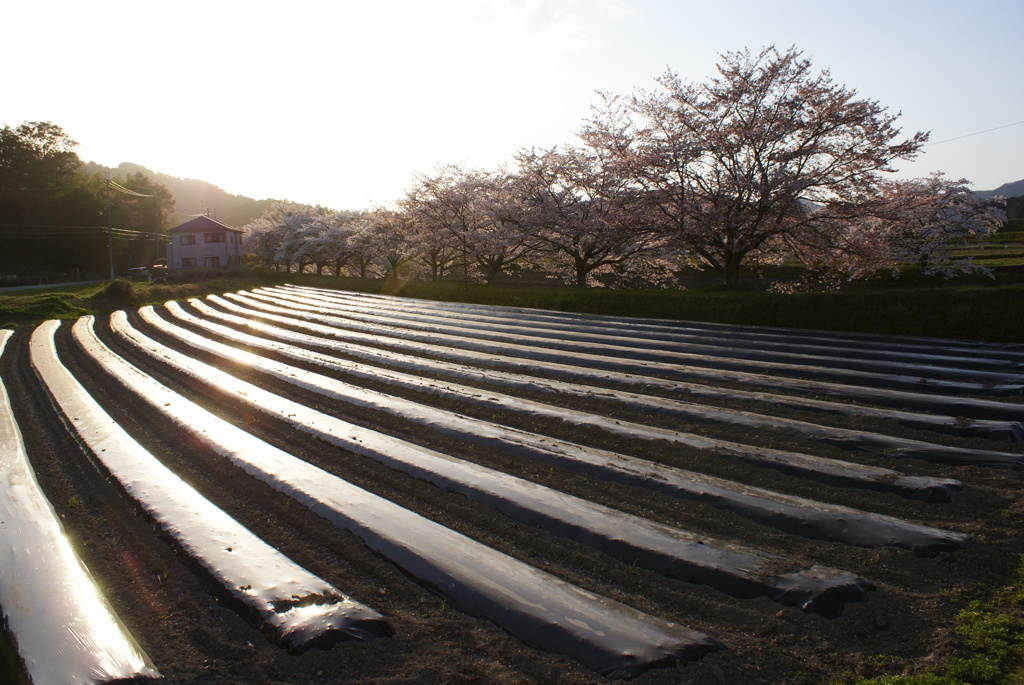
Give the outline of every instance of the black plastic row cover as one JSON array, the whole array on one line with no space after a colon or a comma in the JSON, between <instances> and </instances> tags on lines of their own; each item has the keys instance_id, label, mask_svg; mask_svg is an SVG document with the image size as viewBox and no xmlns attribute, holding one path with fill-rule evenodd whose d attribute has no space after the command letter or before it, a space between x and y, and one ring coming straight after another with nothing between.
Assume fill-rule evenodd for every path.
<instances>
[{"instance_id":1,"label":"black plastic row cover","mask_svg":"<svg viewBox=\"0 0 1024 685\"><path fill-rule=\"evenodd\" d=\"M677 341L651 338L627 327L614 332L589 330L579 326L548 327L531 322L512 322L484 316L475 319L452 316L448 313L418 311L396 306L394 301L367 300L358 298L340 299L325 295L326 291L316 291L274 287L259 290L302 304L332 308L344 315L348 312L387 316L388 320L400 325L440 327L463 331L469 336L520 336L544 344L546 339L561 344L609 345L613 348L626 348L631 358L644 358L644 352L650 350L653 358L670 358L689 359L702 365L714 365L748 361L798 365L802 368L825 365L829 370L858 371L874 374L905 376L918 373L923 378L963 380L974 383L1021 385L1024 378L1017 372L973 367L965 368L951 363L938 364L915 360L911 354L898 359L886 359L879 356L864 358L842 353L828 354L826 350L795 350L768 346L738 347L734 341L719 340L714 342L692 339Z\"/></svg>"},{"instance_id":2,"label":"black plastic row cover","mask_svg":"<svg viewBox=\"0 0 1024 685\"><path fill-rule=\"evenodd\" d=\"M427 332L359 322L327 313L305 312L277 304L273 298L252 293L225 294L225 297L259 309L358 330L387 331L390 336L438 345L449 345L465 350L515 356L524 360L584 364L594 370L657 376L682 382L699 380L798 393L813 393L846 401L860 401L882 406L921 411L932 411L955 417L1024 421L1024 405L982 399L933 394L931 385L917 386L912 390L899 390L807 379L788 378L758 373L664 364L585 353L572 353L503 341L472 340L436 331Z\"/></svg>"},{"instance_id":3,"label":"black plastic row cover","mask_svg":"<svg viewBox=\"0 0 1024 685\"><path fill-rule=\"evenodd\" d=\"M284 284L268 289L296 292L327 301L371 303L381 309L427 313L445 319L467 319L503 322L523 322L555 329L614 331L633 337L678 341L703 340L718 344L735 345L741 340L747 346L778 348L788 350L818 350L840 355L860 356L864 358L915 359L973 365L979 368L1021 368L1023 346L976 342L961 342L944 339L775 328L576 313L493 305L448 302Z\"/></svg>"},{"instance_id":4,"label":"black plastic row cover","mask_svg":"<svg viewBox=\"0 0 1024 685\"><path fill-rule=\"evenodd\" d=\"M834 485L860 487L930 501L948 501L951 494L963 488L962 483L936 477L930 487L923 476L909 489L897 480L902 474L893 470L724 441L712 440L696 435L607 417L495 392L482 393L478 387L433 380L433 374L454 375L453 364L446 362L431 363L420 359L411 362L401 355L335 343L326 339L261 325L260 332L280 338L282 342L252 335L187 313L174 301L164 306L175 318L231 341L233 345L269 351L300 363L307 363L381 383L483 406L502 415L547 416L588 429L595 428L633 440L664 440L744 459L769 468L776 468L801 477ZM675 415L694 420L766 428L789 429L823 442L853 448L896 450L907 448L899 455L914 456L930 461L954 460L958 463L1006 463L1024 468L1024 456L980 450L970 450L872 433L750 413L636 395L624 397L622 392L585 389L561 381L545 381L541 387L566 394L591 393L605 399L617 399L642 410L672 407ZM301 346L318 347L380 363L372 365L310 351ZM487 382L503 389L517 380L504 372L489 372ZM412 362L427 377L385 368L383 364L399 366ZM190 304L205 316L217 318L219 314L201 302L190 300ZM241 323L240 317L230 317Z\"/></svg>"},{"instance_id":5,"label":"black plastic row cover","mask_svg":"<svg viewBox=\"0 0 1024 685\"><path fill-rule=\"evenodd\" d=\"M874 588L868 581L843 571L821 566L814 566L798 574L785 574L777 577L772 598L783 604L799 606L806 611L820 613L827 617L837 617L846 602L853 601L863 601L864 592Z\"/></svg>"},{"instance_id":6,"label":"black plastic row cover","mask_svg":"<svg viewBox=\"0 0 1024 685\"><path fill-rule=\"evenodd\" d=\"M384 617L370 608L346 596L326 581L305 569L249 531L172 472L118 425L96 402L59 359L53 342L58 321L48 321L40 325L29 339L32 365L72 434L106 471L110 473L126 494L171 540L202 578L212 581L218 592L275 641L295 653L345 640L389 636L393 632Z\"/></svg>"},{"instance_id":7,"label":"black plastic row cover","mask_svg":"<svg viewBox=\"0 0 1024 685\"><path fill-rule=\"evenodd\" d=\"M621 389L612 391L615 397L627 403L634 397L643 398L644 410L682 416L671 403L683 406L691 414L694 407L707 409L716 405L699 400L709 399L715 402L768 402L774 405L843 416L866 416L888 420L913 428L949 434L998 440L1024 441L1024 422L984 419L958 420L954 417L799 396L680 382L629 373L593 369L568 363L532 360L528 375L523 374L523 361L515 357L489 352L463 350L454 346L393 337L381 332L373 333L372 326L346 327L332 326L289 314L274 313L264 308L245 306L236 300L210 294L205 300L189 299L190 304L202 313L280 339L292 340L296 336L306 336L344 350L345 355L374 360L386 360L386 364L421 372L429 365L429 373L520 388L532 392L562 392L554 388L572 388L576 394L598 393L606 397L609 385ZM636 389L653 390L660 395L682 398L686 401L637 394ZM374 346L385 341L388 351ZM487 366L488 372L482 375L479 366Z\"/></svg>"},{"instance_id":8,"label":"black plastic row cover","mask_svg":"<svg viewBox=\"0 0 1024 685\"><path fill-rule=\"evenodd\" d=\"M117 616L65 536L62 524L36 481L4 384L0 381L0 481L3 487L0 497L0 628L12 637L21 674L3 673L17 679L19 675L38 685L46 683L73 683L89 685L123 679L142 680L161 676ZM0 355L12 332L0 329Z\"/></svg>"},{"instance_id":9,"label":"black plastic row cover","mask_svg":"<svg viewBox=\"0 0 1024 685\"><path fill-rule=\"evenodd\" d=\"M715 639L580 588L537 569L361 488L272 446L214 416L176 394L149 384L153 402L162 405L181 426L198 427L196 435L251 475L267 483L341 528L352 531L373 549L407 573L469 613L489 619L508 632L534 647L565 654L608 677L633 677L651 667L691 661L722 646ZM219 386L236 385L258 407L281 404L283 400L204 364L186 358L135 333L132 344L181 370L175 362L191 366L192 377ZM112 314L111 324L120 333L129 333L123 311ZM303 407L290 403L286 415L302 413ZM373 432L367 431L358 437L363 440ZM144 376L138 369L126 373Z\"/></svg>"},{"instance_id":10,"label":"black plastic row cover","mask_svg":"<svg viewBox=\"0 0 1024 685\"><path fill-rule=\"evenodd\" d=\"M610 357L626 357L635 362L644 362L677 367L778 374L793 377L843 383L855 382L866 386L907 390L915 390L923 385L933 392L944 394L1020 394L1024 388L1024 379L1021 375L976 371L973 375L967 372L948 378L912 374L919 369L905 368L911 365L895 366L899 373L844 368L800 363L800 358L790 361L777 361L731 358L725 355L700 354L679 350L661 350L639 349L621 341L616 344L605 342L589 342L538 336L522 326L500 331L500 327L479 329L469 326L425 320L415 321L410 316L404 321L396 321L386 314L376 313L365 307L350 307L326 306L321 302L279 292L256 290L251 295L273 302L289 301L294 308L349 318L358 321L384 323L418 331L433 331L442 330L477 340L501 342L515 340L522 344L564 352Z\"/></svg>"},{"instance_id":11,"label":"black plastic row cover","mask_svg":"<svg viewBox=\"0 0 1024 685\"><path fill-rule=\"evenodd\" d=\"M122 327L118 316L113 328L144 350L200 383L207 383L330 444L373 459L405 473L486 504L511 517L554 534L600 549L613 558L690 582L709 585L737 597L769 596L783 603L832 616L839 616L846 601L865 601L867 582L851 574L833 570L827 583L823 581L821 568L808 576L808 583L801 585L802 572L788 573L782 580L766 569L786 563L780 557L732 544L717 542L696 534L625 513L544 486L365 429L276 396L168 348L164 348L135 331ZM196 410L182 406L184 400L137 378L142 373L108 351L98 350L98 343L85 340L84 329L79 341L119 380L202 442L221 441L211 436L231 431L236 442L250 440L236 429L196 415ZM779 588L804 590L801 596L780 592ZM187 412L188 422L180 417Z\"/></svg>"},{"instance_id":12,"label":"black plastic row cover","mask_svg":"<svg viewBox=\"0 0 1024 685\"><path fill-rule=\"evenodd\" d=\"M962 547L970 536L920 525L887 516L777 493L642 460L634 457L586 447L431 408L274 361L200 336L157 316L152 306L139 309L140 317L154 327L195 347L320 394L368 408L396 413L409 420L425 423L434 429L474 441L486 440L506 451L543 460L579 472L622 483L646 487L687 499L695 499L793 534L861 546L893 545L909 549L920 555L932 555ZM401 470L415 469L420 478L458 479L378 450L373 457ZM267 412L270 405L287 401L275 395L267 398L260 408ZM315 433L316 421L310 420L302 429ZM365 446L353 443L345 448L358 453ZM121 316L111 321L115 328L123 328ZM235 392L244 402L250 390ZM298 404L291 412L311 411Z\"/></svg>"}]
</instances>

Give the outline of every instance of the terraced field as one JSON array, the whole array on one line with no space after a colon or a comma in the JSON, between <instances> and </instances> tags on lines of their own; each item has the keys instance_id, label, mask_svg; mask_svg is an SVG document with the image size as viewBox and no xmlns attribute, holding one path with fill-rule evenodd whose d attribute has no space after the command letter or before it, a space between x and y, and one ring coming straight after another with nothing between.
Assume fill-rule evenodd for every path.
<instances>
[{"instance_id":1,"label":"terraced field","mask_svg":"<svg viewBox=\"0 0 1024 685\"><path fill-rule=\"evenodd\" d=\"M880 662L911 664L959 650L951 618L980 584L1003 577L1023 550L1020 488L1024 457L1024 348L921 339L889 338L589 316L421 301L284 286L16 331L5 340L0 370L9 398L0 411L0 471L8 474L9 508L0 510L0 606L30 675L76 671L93 678L163 676L165 683L588 682L623 676L641 683L816 682Z\"/></svg>"}]
</instances>

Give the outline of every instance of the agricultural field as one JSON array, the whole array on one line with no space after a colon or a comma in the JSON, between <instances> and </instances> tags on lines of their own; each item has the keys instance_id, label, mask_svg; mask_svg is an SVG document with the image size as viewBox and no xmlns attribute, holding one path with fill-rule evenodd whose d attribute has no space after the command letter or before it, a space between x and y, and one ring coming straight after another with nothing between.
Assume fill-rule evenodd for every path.
<instances>
[{"instance_id":1,"label":"agricultural field","mask_svg":"<svg viewBox=\"0 0 1024 685\"><path fill-rule=\"evenodd\" d=\"M7 627L30 666L186 683L595 683L622 677L641 683L810 683L923 669L972 653L957 627L957 616L1010 577L1023 552L1024 345L657 320L456 303L281 285L23 327L3 336L0 438L11 474L18 454L26 475L7 478L16 503L35 481L48 506L1 509L0 550L17 549L19 536L52 513L70 543L61 558L76 586L41 572L8 573L0 592ZM105 640L103 656L45 624L62 611ZM19 612L17 597L46 595L56 610ZM14 680L18 658L8 643L2 673ZM56 566L8 555L24 569ZM98 588L86 602L83 576Z\"/></svg>"},{"instance_id":2,"label":"agricultural field","mask_svg":"<svg viewBox=\"0 0 1024 685\"><path fill-rule=\"evenodd\" d=\"M989 237L983 245L968 251L963 251L963 256L969 256L975 263L990 268L1009 267L1018 267L1024 263L1024 232L1001 231Z\"/></svg>"}]
</instances>

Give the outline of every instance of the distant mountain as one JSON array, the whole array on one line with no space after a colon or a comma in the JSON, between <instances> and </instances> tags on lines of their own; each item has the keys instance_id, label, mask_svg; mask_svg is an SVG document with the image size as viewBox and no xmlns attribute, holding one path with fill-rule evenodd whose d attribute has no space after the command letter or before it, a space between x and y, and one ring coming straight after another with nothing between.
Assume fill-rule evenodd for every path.
<instances>
[{"instance_id":1,"label":"distant mountain","mask_svg":"<svg viewBox=\"0 0 1024 685\"><path fill-rule=\"evenodd\" d=\"M245 196L231 194L208 182L195 179L183 179L149 169L134 163L122 163L115 168L107 167L90 161L84 165L83 171L87 173L110 173L112 177L124 177L133 173L141 173L166 187L176 199L175 216L171 216L170 225L174 226L184 222L195 216L209 212L210 216L225 224L237 228L256 218L278 201L271 199L256 200Z\"/></svg>"},{"instance_id":2,"label":"distant mountain","mask_svg":"<svg viewBox=\"0 0 1024 685\"><path fill-rule=\"evenodd\" d=\"M185 222L195 216L208 213L221 222L233 227L241 227L259 216L280 200L270 199L258 200L244 196L232 194L208 182L195 179L184 179L153 171L138 164L123 162L115 168L107 167L91 161L85 164L83 170L87 173L110 173L112 177L125 177L130 174L139 172L167 187L176 200L175 216L171 218L170 226ZM1011 183L1007 183L994 190L974 191L977 197L984 199L1000 195L1008 199L1024 196L1024 179ZM1009 214L1015 217L1019 212L1017 202Z\"/></svg>"},{"instance_id":3,"label":"distant mountain","mask_svg":"<svg viewBox=\"0 0 1024 685\"><path fill-rule=\"evenodd\" d=\"M1006 198L1018 197L1024 195L1024 179L1011 183L1005 183L995 190L985 191L975 191L975 195L983 200L994 196L1002 196Z\"/></svg>"}]
</instances>

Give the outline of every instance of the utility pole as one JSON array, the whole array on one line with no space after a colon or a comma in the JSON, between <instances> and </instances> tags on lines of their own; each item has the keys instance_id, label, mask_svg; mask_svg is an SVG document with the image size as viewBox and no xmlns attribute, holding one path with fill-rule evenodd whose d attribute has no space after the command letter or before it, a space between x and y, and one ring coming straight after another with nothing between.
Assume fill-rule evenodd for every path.
<instances>
[{"instance_id":1,"label":"utility pole","mask_svg":"<svg viewBox=\"0 0 1024 685\"><path fill-rule=\"evenodd\" d=\"M111 205L110 192L110 184L109 171L106 174L106 205L108 237L108 250L110 270L110 280L115 280L112 234Z\"/></svg>"}]
</instances>

